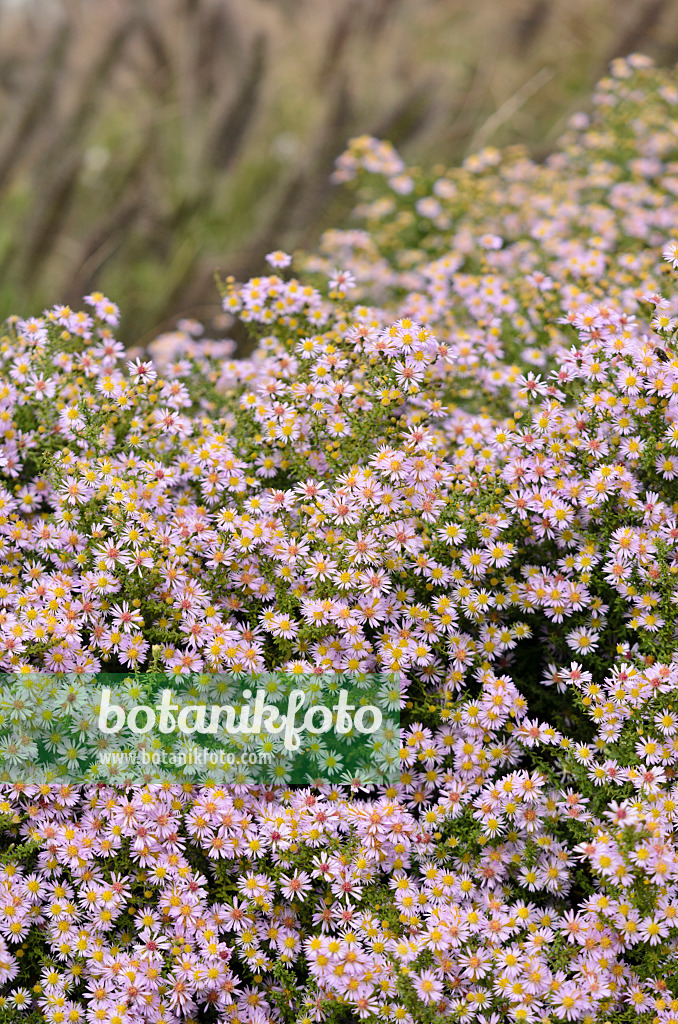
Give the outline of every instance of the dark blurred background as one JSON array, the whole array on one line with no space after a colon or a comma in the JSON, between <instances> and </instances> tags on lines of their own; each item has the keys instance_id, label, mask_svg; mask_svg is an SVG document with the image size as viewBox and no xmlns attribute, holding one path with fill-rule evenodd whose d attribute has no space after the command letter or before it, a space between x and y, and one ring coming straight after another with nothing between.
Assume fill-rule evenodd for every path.
<instances>
[{"instance_id":1,"label":"dark blurred background","mask_svg":"<svg viewBox=\"0 0 678 1024\"><path fill-rule=\"evenodd\" d=\"M179 0L0 0L0 315L37 313L57 300L78 305L83 294L99 287L123 307L122 339L129 344L146 340L184 315L210 320L219 310L213 270L239 277L264 270L263 255L272 248L309 246L347 201L327 178L349 136L366 133L390 138L410 161L451 162L484 145L523 141L538 157L548 152L572 111L586 107L591 87L612 57L642 50L664 65L678 61L678 2L672 0Z\"/></svg>"}]
</instances>

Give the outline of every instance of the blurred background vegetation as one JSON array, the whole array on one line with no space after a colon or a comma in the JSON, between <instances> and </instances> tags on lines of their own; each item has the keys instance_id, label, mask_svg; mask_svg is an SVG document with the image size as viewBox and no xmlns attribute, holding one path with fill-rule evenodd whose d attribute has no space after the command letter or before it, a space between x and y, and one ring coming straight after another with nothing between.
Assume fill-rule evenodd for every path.
<instances>
[{"instance_id":1,"label":"blurred background vegetation","mask_svg":"<svg viewBox=\"0 0 678 1024\"><path fill-rule=\"evenodd\" d=\"M410 161L451 162L484 145L523 141L537 157L549 151L572 111L586 107L588 91L613 57L641 50L665 65L678 60L678 3L671 0L135 0L0 0L0 315L37 313L56 300L78 305L83 294L98 287L122 306L124 342L145 341L180 317L219 318L214 269L240 277L264 270L263 255L272 248L309 246L331 219L341 214L344 199L327 177L350 135L368 133L390 138Z\"/></svg>"}]
</instances>

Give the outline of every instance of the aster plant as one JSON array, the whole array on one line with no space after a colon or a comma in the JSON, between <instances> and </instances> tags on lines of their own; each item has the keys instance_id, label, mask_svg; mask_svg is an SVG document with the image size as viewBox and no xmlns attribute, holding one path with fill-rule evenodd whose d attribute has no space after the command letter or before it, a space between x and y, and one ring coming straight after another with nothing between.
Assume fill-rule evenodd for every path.
<instances>
[{"instance_id":1,"label":"aster plant","mask_svg":"<svg viewBox=\"0 0 678 1024\"><path fill-rule=\"evenodd\" d=\"M131 360L114 339L119 310L101 294L88 295L86 313L58 306L39 317L9 320L1 342L0 653L2 671L24 681L25 701L3 703L3 763L16 759L33 712L29 698L36 672L49 673L73 705L87 679L103 671L137 674L380 673L402 721L399 783L370 788L341 773L320 787L254 786L239 778L205 787L162 780L134 788L5 782L0 805L4 842L0 872L0 1020L143 1024L389 1021L404 1024L600 1021L669 1024L677 1020L678 852L676 841L678 734L678 367L675 271L678 261L678 93L672 77L636 55L616 63L595 92L592 115L577 115L555 154L540 165L518 150L485 150L448 172L408 168L387 142L358 138L338 161L335 177L357 188L356 222L328 232L314 255L269 254L270 273L243 283L221 282L224 309L246 325L256 343L249 358L188 322Z\"/></svg>"}]
</instances>

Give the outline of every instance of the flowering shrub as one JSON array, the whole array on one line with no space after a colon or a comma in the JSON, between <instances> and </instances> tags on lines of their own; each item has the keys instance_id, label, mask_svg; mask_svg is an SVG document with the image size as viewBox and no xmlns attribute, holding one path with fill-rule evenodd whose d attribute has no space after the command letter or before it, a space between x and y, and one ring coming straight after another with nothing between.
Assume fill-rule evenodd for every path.
<instances>
[{"instance_id":1,"label":"flowering shrub","mask_svg":"<svg viewBox=\"0 0 678 1024\"><path fill-rule=\"evenodd\" d=\"M401 782L372 789L343 774L321 787L193 786L160 781L137 788L6 783L0 808L6 840L0 875L0 962L4 1019L67 1022L392 1022L677 1021L678 851L676 844L678 521L678 309L672 275L678 249L678 89L642 57L631 57L599 85L591 119L578 115L558 151L542 167L518 152L484 151L449 173L408 170L388 144L360 138L338 162L337 178L356 181L362 227L330 232L293 278L286 253L270 253L270 275L224 286L224 303L258 339L252 356L234 360L231 343L206 340L194 322L154 342L148 355L127 362L113 335L119 311L100 294L87 296L87 314L57 306L40 318L10 321L0 346L2 440L0 669L22 679L26 697L1 709L17 729L7 763L20 751L36 670L52 673L64 703L77 708L82 685L99 671L130 673L161 670L176 675L382 673L402 714Z\"/></svg>"}]
</instances>

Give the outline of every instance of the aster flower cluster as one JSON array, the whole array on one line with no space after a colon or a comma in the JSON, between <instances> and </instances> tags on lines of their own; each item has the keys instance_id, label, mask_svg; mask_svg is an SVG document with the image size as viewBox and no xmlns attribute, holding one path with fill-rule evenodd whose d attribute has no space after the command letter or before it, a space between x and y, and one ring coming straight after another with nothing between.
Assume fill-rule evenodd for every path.
<instances>
[{"instance_id":1,"label":"aster flower cluster","mask_svg":"<svg viewBox=\"0 0 678 1024\"><path fill-rule=\"evenodd\" d=\"M542 165L518 151L485 150L449 172L409 169L388 142L359 138L339 160L335 177L358 186L357 227L331 231L296 267L284 252L269 253L269 275L223 285L224 309L249 329L257 345L246 359L189 321L130 360L115 339L118 308L98 292L86 297L86 313L59 306L31 319L11 318L0 341L0 666L22 688L23 699L0 699L0 715L14 729L0 754L5 766L28 744L35 673L54 679L65 704L75 709L89 680L102 671L129 674L129 693L143 671L217 682L224 674L247 679L381 675L385 698L401 715L400 782L375 786L337 772L337 782L308 786L180 783L158 777L137 788L1 781L0 1012L13 1019L126 1024L370 1022L678 1022L678 785L678 346L678 240L678 92L670 76L637 55L615 63L595 95L592 115L575 117L557 152Z\"/></svg>"}]
</instances>

